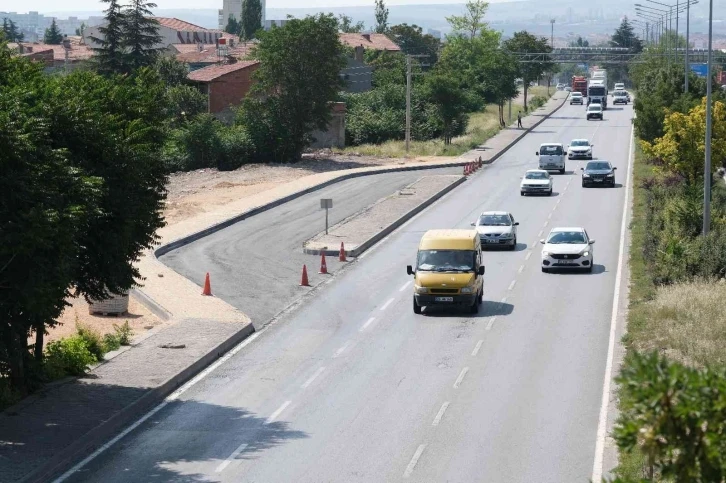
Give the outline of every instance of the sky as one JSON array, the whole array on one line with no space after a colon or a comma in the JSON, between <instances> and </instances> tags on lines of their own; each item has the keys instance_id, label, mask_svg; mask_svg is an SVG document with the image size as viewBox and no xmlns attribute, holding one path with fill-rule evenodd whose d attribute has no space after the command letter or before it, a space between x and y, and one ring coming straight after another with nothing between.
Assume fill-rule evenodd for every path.
<instances>
[{"instance_id":1,"label":"sky","mask_svg":"<svg viewBox=\"0 0 726 483\"><path fill-rule=\"evenodd\" d=\"M66 0L62 2L55 0L26 0L19 2L12 0L0 0L0 11L15 11L19 13L24 13L28 11L51 12L69 11L73 12L86 11L102 11L105 5L97 0ZM267 8L286 8L303 7L308 8L354 6L365 6L369 5L373 8L374 0L267 0ZM164 9L197 8L212 8L216 9L222 7L222 0L155 0L157 8ZM466 0L387 0L386 5L448 4L453 3L464 3Z\"/></svg>"}]
</instances>

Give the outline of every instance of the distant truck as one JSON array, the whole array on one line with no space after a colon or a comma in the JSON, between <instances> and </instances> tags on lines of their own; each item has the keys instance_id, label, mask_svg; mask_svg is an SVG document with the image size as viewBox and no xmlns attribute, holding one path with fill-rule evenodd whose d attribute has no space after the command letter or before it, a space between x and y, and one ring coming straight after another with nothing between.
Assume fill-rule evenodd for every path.
<instances>
[{"instance_id":1,"label":"distant truck","mask_svg":"<svg viewBox=\"0 0 726 483\"><path fill-rule=\"evenodd\" d=\"M599 69L593 71L590 77L590 80L593 81L597 80L601 80L606 89L606 91L608 90L608 86L607 71L603 69Z\"/></svg>"},{"instance_id":2,"label":"distant truck","mask_svg":"<svg viewBox=\"0 0 726 483\"><path fill-rule=\"evenodd\" d=\"M584 76L572 76L572 92L580 92L583 96L587 96L587 90L588 85L587 80Z\"/></svg>"},{"instance_id":3,"label":"distant truck","mask_svg":"<svg viewBox=\"0 0 726 483\"><path fill-rule=\"evenodd\" d=\"M589 82L587 95L588 99L587 104L597 103L602 105L603 110L607 109L607 101L608 97L607 92L607 88L605 84L603 79L593 79Z\"/></svg>"}]
</instances>

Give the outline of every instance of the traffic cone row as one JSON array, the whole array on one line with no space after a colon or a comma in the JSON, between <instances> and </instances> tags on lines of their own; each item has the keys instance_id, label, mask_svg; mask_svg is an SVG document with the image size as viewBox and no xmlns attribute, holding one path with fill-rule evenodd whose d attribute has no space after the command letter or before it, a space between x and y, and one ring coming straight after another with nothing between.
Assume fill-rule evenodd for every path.
<instances>
[{"instance_id":1,"label":"traffic cone row","mask_svg":"<svg viewBox=\"0 0 726 483\"><path fill-rule=\"evenodd\" d=\"M301 281L300 286L310 286L309 281L306 265L303 265L302 277ZM320 267L319 274L328 274L326 259L324 253L321 253L321 263ZM347 260L344 245L342 242L339 253L339 262L346 262Z\"/></svg>"}]
</instances>

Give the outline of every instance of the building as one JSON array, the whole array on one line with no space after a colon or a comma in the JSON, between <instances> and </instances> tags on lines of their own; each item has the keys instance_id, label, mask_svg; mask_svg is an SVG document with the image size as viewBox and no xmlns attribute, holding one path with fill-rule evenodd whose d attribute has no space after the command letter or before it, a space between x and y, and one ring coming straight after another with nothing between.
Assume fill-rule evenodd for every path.
<instances>
[{"instance_id":1,"label":"building","mask_svg":"<svg viewBox=\"0 0 726 483\"><path fill-rule=\"evenodd\" d=\"M165 48L171 44L216 44L217 40L224 37L220 30L210 30L175 18L159 17L152 17L158 21L160 26L158 32L162 39L154 48ZM99 26L94 26L84 30L83 35L85 42L92 47L98 47L97 43L91 39L92 37L101 38Z\"/></svg>"},{"instance_id":2,"label":"building","mask_svg":"<svg viewBox=\"0 0 726 483\"><path fill-rule=\"evenodd\" d=\"M241 20L242 4L243 0L223 0L223 8L218 11L218 22L220 30L224 30L228 22L230 15L233 15L236 20ZM265 26L266 16L266 0L260 0L262 9L262 17L261 22L263 26Z\"/></svg>"},{"instance_id":3,"label":"building","mask_svg":"<svg viewBox=\"0 0 726 483\"><path fill-rule=\"evenodd\" d=\"M360 46L361 46L366 50L374 50L400 52L400 47L394 42L388 38L385 34L369 33L340 33L340 40L343 44L354 48Z\"/></svg>"},{"instance_id":4,"label":"building","mask_svg":"<svg viewBox=\"0 0 726 483\"><path fill-rule=\"evenodd\" d=\"M207 66L224 62L230 58L234 60L244 60L251 51L256 42L239 42L236 38L225 38L226 44L221 46L217 44L205 44L201 43L197 44L170 44L167 48L167 53L173 56L179 61L188 65L190 72Z\"/></svg>"},{"instance_id":5,"label":"building","mask_svg":"<svg viewBox=\"0 0 726 483\"><path fill-rule=\"evenodd\" d=\"M252 74L260 66L258 61L233 61L231 63L210 65L189 73L187 79L197 85L202 93L206 95L208 100L208 112L225 121L230 121L234 114L231 108L239 105L249 92L252 85Z\"/></svg>"},{"instance_id":6,"label":"building","mask_svg":"<svg viewBox=\"0 0 726 483\"><path fill-rule=\"evenodd\" d=\"M348 92L364 92L372 89L372 84L373 68L364 63L364 56L365 50L374 50L396 52L400 52L400 47L383 34L363 33L340 33L340 41L345 45L353 48L353 55L347 59L347 66L341 70L340 76L345 83L345 90Z\"/></svg>"},{"instance_id":7,"label":"building","mask_svg":"<svg viewBox=\"0 0 726 483\"><path fill-rule=\"evenodd\" d=\"M51 45L38 42L23 42L13 46L19 55L44 63L46 72L50 73L62 70L72 70L81 66L83 62L92 58L94 54L90 47L82 43L81 37L72 36L65 39L61 45Z\"/></svg>"}]
</instances>

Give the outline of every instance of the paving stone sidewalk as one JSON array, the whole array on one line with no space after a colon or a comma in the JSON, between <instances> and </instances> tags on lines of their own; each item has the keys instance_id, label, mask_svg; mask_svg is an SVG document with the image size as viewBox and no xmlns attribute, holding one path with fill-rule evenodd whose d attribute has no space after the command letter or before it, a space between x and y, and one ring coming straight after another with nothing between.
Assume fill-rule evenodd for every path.
<instances>
[{"instance_id":1,"label":"paving stone sidewalk","mask_svg":"<svg viewBox=\"0 0 726 483\"><path fill-rule=\"evenodd\" d=\"M172 323L96 368L85 378L53 384L0 414L0 483L47 481L49 476L74 464L141 416L175 389L254 330L247 316L219 298L201 296L201 281L189 281L159 262L151 250L136 264L144 279L141 300L170 319ZM212 211L159 230L162 244L168 244L270 203L345 177L404 169L417 169L458 165L481 157L486 162L496 157L564 103L566 93L558 92L545 106L523 119L524 129L508 127L479 147L460 157L442 162L428 163L414 160L404 165L362 168L311 175L262 193L235 201Z\"/></svg>"}]
</instances>

